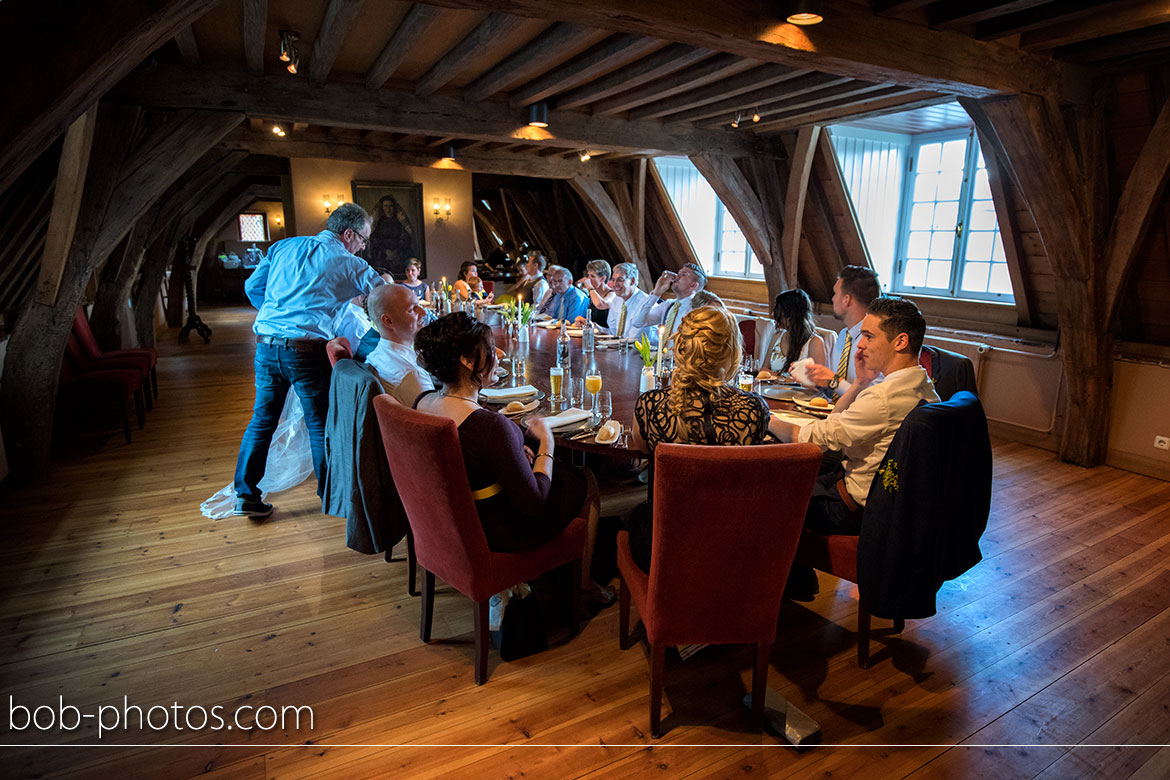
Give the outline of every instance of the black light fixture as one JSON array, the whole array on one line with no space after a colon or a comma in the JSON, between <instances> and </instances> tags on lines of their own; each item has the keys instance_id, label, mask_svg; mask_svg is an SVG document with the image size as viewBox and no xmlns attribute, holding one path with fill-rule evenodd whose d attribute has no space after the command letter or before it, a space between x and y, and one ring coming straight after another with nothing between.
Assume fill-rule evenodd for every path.
<instances>
[{"instance_id":1,"label":"black light fixture","mask_svg":"<svg viewBox=\"0 0 1170 780\"><path fill-rule=\"evenodd\" d=\"M543 128L548 127L548 104L544 100L531 105L529 109L529 119L528 126Z\"/></svg>"},{"instance_id":2,"label":"black light fixture","mask_svg":"<svg viewBox=\"0 0 1170 780\"><path fill-rule=\"evenodd\" d=\"M752 123L757 123L762 119L759 113L758 106L757 105L752 116Z\"/></svg>"},{"instance_id":3,"label":"black light fixture","mask_svg":"<svg viewBox=\"0 0 1170 780\"><path fill-rule=\"evenodd\" d=\"M280 51L279 60L287 64L287 69L291 74L296 74L299 66L299 52L296 46L299 36L297 32L283 29L280 33Z\"/></svg>"},{"instance_id":4,"label":"black light fixture","mask_svg":"<svg viewBox=\"0 0 1170 780\"><path fill-rule=\"evenodd\" d=\"M821 23L824 19L821 13L821 3L817 0L788 0L786 21L792 24L800 26L808 26Z\"/></svg>"},{"instance_id":5,"label":"black light fixture","mask_svg":"<svg viewBox=\"0 0 1170 780\"><path fill-rule=\"evenodd\" d=\"M735 119L734 118L729 125L733 128L738 128L740 123L741 117L741 113L737 112Z\"/></svg>"},{"instance_id":6,"label":"black light fixture","mask_svg":"<svg viewBox=\"0 0 1170 780\"><path fill-rule=\"evenodd\" d=\"M451 161L454 161L456 157L456 147L452 144L448 144L443 159Z\"/></svg>"}]
</instances>

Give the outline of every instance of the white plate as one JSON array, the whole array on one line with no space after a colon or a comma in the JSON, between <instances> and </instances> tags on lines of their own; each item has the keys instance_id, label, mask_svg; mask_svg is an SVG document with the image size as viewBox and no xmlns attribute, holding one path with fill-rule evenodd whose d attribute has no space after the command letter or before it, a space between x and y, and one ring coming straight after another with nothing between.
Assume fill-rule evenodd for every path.
<instances>
[{"instance_id":1,"label":"white plate","mask_svg":"<svg viewBox=\"0 0 1170 780\"><path fill-rule=\"evenodd\" d=\"M579 328L567 328L566 332L569 337L579 338L583 337L583 329Z\"/></svg>"},{"instance_id":2,"label":"white plate","mask_svg":"<svg viewBox=\"0 0 1170 780\"><path fill-rule=\"evenodd\" d=\"M778 400L791 401L798 401L802 399L806 400L820 394L815 391L806 388L802 388L780 385L769 385L761 388L759 392L766 397Z\"/></svg>"},{"instance_id":3,"label":"white plate","mask_svg":"<svg viewBox=\"0 0 1170 780\"><path fill-rule=\"evenodd\" d=\"M536 409L540 402L540 398L534 398L517 411L508 411L504 408L501 408L500 412L506 416L513 417L529 413Z\"/></svg>"},{"instance_id":4,"label":"white plate","mask_svg":"<svg viewBox=\"0 0 1170 780\"><path fill-rule=\"evenodd\" d=\"M600 428L598 433L594 438L594 443L604 446L617 444L621 439L623 433L621 424L619 422L617 433L613 439L609 441L604 441L600 440Z\"/></svg>"},{"instance_id":5,"label":"white plate","mask_svg":"<svg viewBox=\"0 0 1170 780\"><path fill-rule=\"evenodd\" d=\"M831 412L832 408L832 404L825 406L812 405L809 401L799 398L794 398L793 401L799 407L807 410L824 414Z\"/></svg>"}]
</instances>

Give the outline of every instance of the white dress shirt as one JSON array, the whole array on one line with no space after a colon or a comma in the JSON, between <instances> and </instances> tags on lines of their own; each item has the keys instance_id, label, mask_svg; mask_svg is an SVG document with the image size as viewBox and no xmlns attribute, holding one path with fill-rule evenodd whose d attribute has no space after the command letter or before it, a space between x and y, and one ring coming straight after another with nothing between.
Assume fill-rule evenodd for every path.
<instances>
[{"instance_id":1,"label":"white dress shirt","mask_svg":"<svg viewBox=\"0 0 1170 780\"><path fill-rule=\"evenodd\" d=\"M387 393L392 395L405 406L411 407L422 392L434 389L434 383L430 375L418 364L414 347L382 338L366 358L366 363L375 370Z\"/></svg>"},{"instance_id":2,"label":"white dress shirt","mask_svg":"<svg viewBox=\"0 0 1170 780\"><path fill-rule=\"evenodd\" d=\"M851 338L850 351L847 357L846 376L841 381L836 391L839 395L843 395L849 390L856 378L856 372L854 360L859 340L861 327L863 319L851 327L844 328L839 332L833 348L828 358L827 366L836 372L845 345L847 333Z\"/></svg>"},{"instance_id":3,"label":"white dress shirt","mask_svg":"<svg viewBox=\"0 0 1170 780\"><path fill-rule=\"evenodd\" d=\"M835 449L843 451L846 490L861 507L865 505L871 482L902 421L923 399L932 404L938 402L939 397L927 372L918 365L895 371L877 380L861 392L845 410L802 427L796 441L813 443L825 450Z\"/></svg>"},{"instance_id":4,"label":"white dress shirt","mask_svg":"<svg viewBox=\"0 0 1170 780\"><path fill-rule=\"evenodd\" d=\"M635 337L640 329L638 323L644 309L652 299L645 291L635 288L633 294L626 300L615 294L608 310L607 317L607 332L611 334L625 338ZM624 332L618 333L618 327L621 321L623 311L627 311L626 318L623 328Z\"/></svg>"},{"instance_id":5,"label":"white dress shirt","mask_svg":"<svg viewBox=\"0 0 1170 780\"><path fill-rule=\"evenodd\" d=\"M668 318L672 320L670 332L664 335L669 336L677 330L683 318L693 309L694 293L686 297L679 299L666 299L650 305L651 298L643 308L637 326L640 328L650 326L666 325ZM677 313L672 312L677 308Z\"/></svg>"}]
</instances>

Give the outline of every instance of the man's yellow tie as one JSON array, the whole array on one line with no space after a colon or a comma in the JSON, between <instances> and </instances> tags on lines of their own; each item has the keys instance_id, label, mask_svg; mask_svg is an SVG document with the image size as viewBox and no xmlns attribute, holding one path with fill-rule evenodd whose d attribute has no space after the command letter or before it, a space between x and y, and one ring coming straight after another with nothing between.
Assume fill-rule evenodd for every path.
<instances>
[{"instance_id":1,"label":"man's yellow tie","mask_svg":"<svg viewBox=\"0 0 1170 780\"><path fill-rule=\"evenodd\" d=\"M624 329L628 310L627 301L623 301L622 306L622 310L619 319L616 336L620 338L624 336Z\"/></svg>"},{"instance_id":2,"label":"man's yellow tie","mask_svg":"<svg viewBox=\"0 0 1170 780\"><path fill-rule=\"evenodd\" d=\"M842 381L846 380L852 343L852 338L851 334L847 330L843 348L835 374L837 379Z\"/></svg>"}]
</instances>

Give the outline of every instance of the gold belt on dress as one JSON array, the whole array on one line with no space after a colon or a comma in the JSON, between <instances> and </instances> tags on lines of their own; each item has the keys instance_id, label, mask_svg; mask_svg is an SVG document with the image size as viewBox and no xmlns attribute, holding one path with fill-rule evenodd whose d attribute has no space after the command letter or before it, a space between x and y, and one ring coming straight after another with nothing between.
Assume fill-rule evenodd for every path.
<instances>
[{"instance_id":1,"label":"gold belt on dress","mask_svg":"<svg viewBox=\"0 0 1170 780\"><path fill-rule=\"evenodd\" d=\"M472 498L477 501L484 500L502 492L502 486L498 483L494 483L481 489L472 491Z\"/></svg>"}]
</instances>

